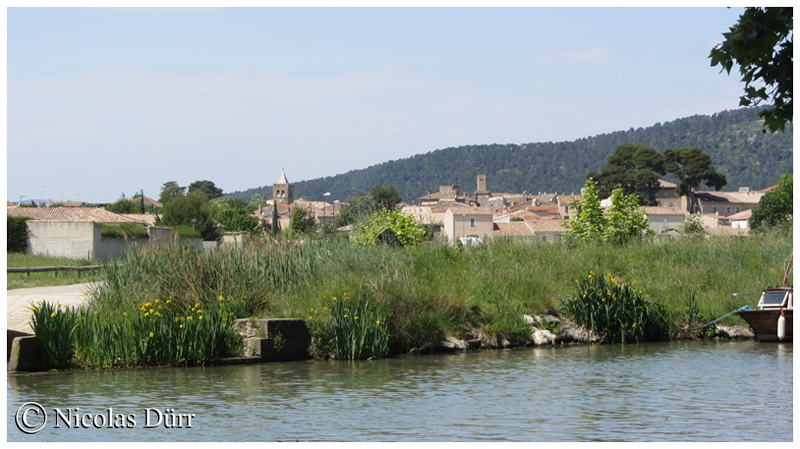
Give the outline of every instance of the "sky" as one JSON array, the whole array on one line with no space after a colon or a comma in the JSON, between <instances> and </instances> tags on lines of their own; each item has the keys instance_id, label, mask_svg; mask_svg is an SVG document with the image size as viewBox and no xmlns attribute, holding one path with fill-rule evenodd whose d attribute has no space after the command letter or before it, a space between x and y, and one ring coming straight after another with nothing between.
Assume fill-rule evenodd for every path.
<instances>
[{"instance_id":1,"label":"sky","mask_svg":"<svg viewBox=\"0 0 800 449\"><path fill-rule=\"evenodd\" d=\"M176 180L182 187L199 180L210 180L225 193L273 184L284 170L290 182L333 176L388 161L459 145L567 141L737 108L743 86L735 70L730 76L709 64L708 54L744 9L718 6L705 8L196 8L6 8L7 200L41 199L110 202L140 191L157 200L163 183Z\"/></svg>"}]
</instances>

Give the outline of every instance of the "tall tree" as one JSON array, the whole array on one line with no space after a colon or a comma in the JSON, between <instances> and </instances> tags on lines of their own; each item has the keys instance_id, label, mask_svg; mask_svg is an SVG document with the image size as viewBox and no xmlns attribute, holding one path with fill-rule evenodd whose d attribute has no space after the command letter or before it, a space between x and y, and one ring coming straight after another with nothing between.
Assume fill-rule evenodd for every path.
<instances>
[{"instance_id":1,"label":"tall tree","mask_svg":"<svg viewBox=\"0 0 800 449\"><path fill-rule=\"evenodd\" d=\"M635 194L639 200L641 205L657 206L656 193L660 190L659 175L665 175L663 156L654 149L644 145L632 144L625 144L617 147L612 155L608 157L606 165L601 169L600 173L589 172L586 179L593 179L598 184L598 195L602 198L610 197L615 188L621 188L625 195Z\"/></svg>"},{"instance_id":2,"label":"tall tree","mask_svg":"<svg viewBox=\"0 0 800 449\"><path fill-rule=\"evenodd\" d=\"M164 206L168 203L177 198L185 196L186 187L180 187L176 181L170 181L163 184L159 198L159 202Z\"/></svg>"},{"instance_id":3,"label":"tall tree","mask_svg":"<svg viewBox=\"0 0 800 449\"><path fill-rule=\"evenodd\" d=\"M370 190L369 194L373 201L377 210L385 209L390 210L394 210L395 206L401 202L402 202L402 198L399 193L398 189L393 185L386 186L375 184Z\"/></svg>"},{"instance_id":4,"label":"tall tree","mask_svg":"<svg viewBox=\"0 0 800 449\"><path fill-rule=\"evenodd\" d=\"M222 189L216 187L214 183L210 181L206 180L196 181L190 184L188 188L188 194L196 191L205 194L208 199L213 199L219 197L221 197L223 193Z\"/></svg>"},{"instance_id":5,"label":"tall tree","mask_svg":"<svg viewBox=\"0 0 800 449\"><path fill-rule=\"evenodd\" d=\"M278 206L277 204L273 204L272 208L271 227L271 231L273 235L277 235L278 231Z\"/></svg>"},{"instance_id":6,"label":"tall tree","mask_svg":"<svg viewBox=\"0 0 800 449\"><path fill-rule=\"evenodd\" d=\"M676 190L678 194L687 196L688 212L693 212L696 207L696 198L695 194L701 183L705 182L706 186L712 187L718 191L727 184L725 175L716 171L708 154L696 147L687 148L669 148L664 150L665 168L667 172L671 173L680 181Z\"/></svg>"},{"instance_id":7,"label":"tall tree","mask_svg":"<svg viewBox=\"0 0 800 449\"><path fill-rule=\"evenodd\" d=\"M161 219L161 223L168 226L185 225L191 226L200 231L205 241L216 240L218 234L213 220L214 210L212 206L204 194L197 192L176 197L171 200L164 205Z\"/></svg>"},{"instance_id":8,"label":"tall tree","mask_svg":"<svg viewBox=\"0 0 800 449\"><path fill-rule=\"evenodd\" d=\"M309 234L314 231L315 223L315 218L309 211L304 208L296 205L292 210L290 216L290 223L289 227L294 235L305 234Z\"/></svg>"},{"instance_id":9,"label":"tall tree","mask_svg":"<svg viewBox=\"0 0 800 449\"><path fill-rule=\"evenodd\" d=\"M745 95L740 97L740 106L756 105L763 101L770 101L774 105L758 113L770 131L784 130L786 121L793 122L793 7L748 7L728 33L723 33L725 40L712 49L709 56L712 67L718 65L729 74L735 62L739 67L739 71L745 84Z\"/></svg>"}]
</instances>

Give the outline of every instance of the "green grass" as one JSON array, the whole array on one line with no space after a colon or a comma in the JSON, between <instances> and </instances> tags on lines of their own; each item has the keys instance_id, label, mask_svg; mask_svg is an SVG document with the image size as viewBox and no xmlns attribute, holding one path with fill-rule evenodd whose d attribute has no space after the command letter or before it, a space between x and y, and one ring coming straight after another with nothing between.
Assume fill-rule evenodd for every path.
<instances>
[{"instance_id":1,"label":"green grass","mask_svg":"<svg viewBox=\"0 0 800 449\"><path fill-rule=\"evenodd\" d=\"M53 276L52 272L32 273L26 278L25 273L7 273L7 290L26 288L67 285L98 281L101 277L99 271L86 271L81 273L69 271L58 272L57 278ZM79 266L98 265L105 262L99 261L53 257L21 253L7 252L7 266L11 268L61 266Z\"/></svg>"},{"instance_id":2,"label":"green grass","mask_svg":"<svg viewBox=\"0 0 800 449\"><path fill-rule=\"evenodd\" d=\"M525 244L499 239L475 248L458 248L431 243L405 248L351 246L346 240L302 244L280 240L251 240L242 247L206 254L176 242L132 252L100 273L101 286L92 292L89 306L103 315L139 314L141 303L169 300L178 307L211 307L220 295L241 300L241 316L306 318L324 354L346 359L402 353L441 341L448 335L460 338L488 337L499 342L525 343L531 335L521 316L560 312L565 301L576 292L576 282L592 271L626 285L636 282L636 291L626 292L626 307L617 311L617 321L625 321L611 333L623 333L607 340L641 341L652 337L630 331L633 323L652 329L635 307L647 307L664 313L673 338L681 325L697 336L701 320L717 318L746 304L755 309L758 296L731 297L731 293L760 292L765 286L779 284L783 278L784 261L793 249L790 237L776 234L765 237L667 240L622 246L591 246L541 242ZM349 307L381 325L357 327L352 314L334 310L330 298L346 296ZM719 324L736 325L745 323L734 314Z\"/></svg>"}]
</instances>

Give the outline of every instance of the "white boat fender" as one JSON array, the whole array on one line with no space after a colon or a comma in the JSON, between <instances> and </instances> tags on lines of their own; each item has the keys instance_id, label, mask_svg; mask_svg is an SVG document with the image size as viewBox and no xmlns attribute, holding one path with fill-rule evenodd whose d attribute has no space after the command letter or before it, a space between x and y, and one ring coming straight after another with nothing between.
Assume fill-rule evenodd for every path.
<instances>
[{"instance_id":1,"label":"white boat fender","mask_svg":"<svg viewBox=\"0 0 800 449\"><path fill-rule=\"evenodd\" d=\"M786 321L784 311L782 308L780 311L781 313L777 323L777 334L779 341L783 341L786 336Z\"/></svg>"}]
</instances>

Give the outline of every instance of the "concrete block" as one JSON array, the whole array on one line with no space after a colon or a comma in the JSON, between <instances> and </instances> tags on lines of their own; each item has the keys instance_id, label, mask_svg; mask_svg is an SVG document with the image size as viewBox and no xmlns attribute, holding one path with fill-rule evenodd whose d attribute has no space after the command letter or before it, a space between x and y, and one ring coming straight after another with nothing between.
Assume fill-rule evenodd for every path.
<instances>
[{"instance_id":1,"label":"concrete block","mask_svg":"<svg viewBox=\"0 0 800 449\"><path fill-rule=\"evenodd\" d=\"M8 371L40 371L44 369L44 365L37 340L35 336L23 336L14 338L8 362Z\"/></svg>"},{"instance_id":2,"label":"concrete block","mask_svg":"<svg viewBox=\"0 0 800 449\"><path fill-rule=\"evenodd\" d=\"M14 339L18 337L25 336L31 336L32 334L25 332L9 329L7 329L7 361L9 361L11 356L12 346Z\"/></svg>"}]
</instances>

